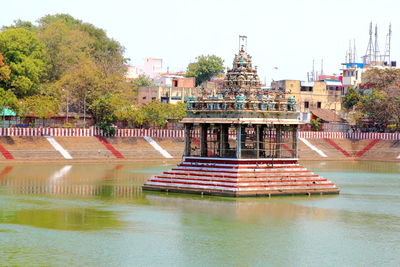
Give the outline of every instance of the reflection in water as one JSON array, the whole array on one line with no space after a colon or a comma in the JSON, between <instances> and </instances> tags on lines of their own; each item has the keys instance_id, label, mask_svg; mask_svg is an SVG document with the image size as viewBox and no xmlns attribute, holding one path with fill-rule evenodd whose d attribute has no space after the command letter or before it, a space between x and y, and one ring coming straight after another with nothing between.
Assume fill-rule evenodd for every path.
<instances>
[{"instance_id":1,"label":"reflection in water","mask_svg":"<svg viewBox=\"0 0 400 267\"><path fill-rule=\"evenodd\" d=\"M4 176L5 177L12 171L13 167L14 166L5 166L4 168L0 173L0 178L1 180Z\"/></svg>"},{"instance_id":2,"label":"reflection in water","mask_svg":"<svg viewBox=\"0 0 400 267\"><path fill-rule=\"evenodd\" d=\"M400 192L399 165L395 163L385 163L323 162L305 162L306 166L337 182L342 188L341 195L258 198L229 198L153 192L142 193L141 187L150 176L161 172L169 166L142 164L129 164L13 165L0 168L0 265L58 265L175 266L319 266L323 265L356 266L373 265L396 266L399 252L397 246L400 242Z\"/></svg>"},{"instance_id":3,"label":"reflection in water","mask_svg":"<svg viewBox=\"0 0 400 267\"><path fill-rule=\"evenodd\" d=\"M78 231L87 230L95 230L111 228L116 229L121 228L122 222L118 220L118 217L116 213L111 211L105 211L100 209L80 208L59 208L57 209L25 209L12 212L0 212L0 223L25 225L42 228L61 230L80 230Z\"/></svg>"},{"instance_id":4,"label":"reflection in water","mask_svg":"<svg viewBox=\"0 0 400 267\"><path fill-rule=\"evenodd\" d=\"M355 172L360 173L360 172L389 174L393 173L398 174L400 173L400 163L398 162L362 161L353 161L350 160L346 161L300 161L304 166L313 170L321 171L326 172L341 172L339 171L348 172Z\"/></svg>"},{"instance_id":5,"label":"reflection in water","mask_svg":"<svg viewBox=\"0 0 400 267\"><path fill-rule=\"evenodd\" d=\"M143 183L143 178L139 179L139 183L126 183L126 179L137 178L138 175L133 175L126 172L121 172L124 166L120 164L112 167L104 168L99 168L99 166L90 166L96 168L96 170L90 167L83 170L81 165L75 166L76 172L72 171L72 165L66 165L52 172L52 168L43 167L36 171L25 173L21 176L22 170L20 169L14 176L6 175L14 168L8 165L1 173L3 178L0 182L0 186L5 187L9 193L16 194L38 194L61 195L99 196L104 197L123 197L127 198L142 195L141 186ZM107 184L108 181L122 181L125 183L119 184Z\"/></svg>"},{"instance_id":6,"label":"reflection in water","mask_svg":"<svg viewBox=\"0 0 400 267\"><path fill-rule=\"evenodd\" d=\"M71 170L72 166L73 165L67 165L65 166L56 172L52 174L50 178L49 177L50 182L55 182L67 175L70 170Z\"/></svg>"}]
</instances>

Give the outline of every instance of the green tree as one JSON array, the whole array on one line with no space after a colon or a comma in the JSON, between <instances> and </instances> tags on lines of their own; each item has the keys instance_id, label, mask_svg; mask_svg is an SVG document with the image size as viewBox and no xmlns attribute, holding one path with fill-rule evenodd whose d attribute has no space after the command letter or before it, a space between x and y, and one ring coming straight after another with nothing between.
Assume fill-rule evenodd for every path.
<instances>
[{"instance_id":1,"label":"green tree","mask_svg":"<svg viewBox=\"0 0 400 267\"><path fill-rule=\"evenodd\" d=\"M366 87L378 90L386 93L390 93L398 97L400 93L400 69L394 68L386 68L382 69L374 68L369 68L363 75L363 83Z\"/></svg>"},{"instance_id":2,"label":"green tree","mask_svg":"<svg viewBox=\"0 0 400 267\"><path fill-rule=\"evenodd\" d=\"M18 100L16 96L12 92L8 90L4 90L4 89L0 87L0 113L4 113L3 114L5 113L3 112L5 108L11 109L16 112L18 112Z\"/></svg>"},{"instance_id":3,"label":"green tree","mask_svg":"<svg viewBox=\"0 0 400 267\"><path fill-rule=\"evenodd\" d=\"M346 92L344 97L343 98L343 107L348 110L351 110L354 106L355 108L356 104L360 101L360 95L359 90L353 87L349 87Z\"/></svg>"},{"instance_id":4,"label":"green tree","mask_svg":"<svg viewBox=\"0 0 400 267\"><path fill-rule=\"evenodd\" d=\"M35 32L34 31L38 30L37 29L37 27L32 23L28 21L23 21L19 19L17 20L15 20L13 25L9 26L4 26L3 29L4 30L11 28L20 28Z\"/></svg>"},{"instance_id":5,"label":"green tree","mask_svg":"<svg viewBox=\"0 0 400 267\"><path fill-rule=\"evenodd\" d=\"M167 122L169 115L167 105L169 104L164 104L159 101L153 101L141 107L143 111L145 118L146 118L145 123L149 125L150 126L164 126Z\"/></svg>"},{"instance_id":6,"label":"green tree","mask_svg":"<svg viewBox=\"0 0 400 267\"><path fill-rule=\"evenodd\" d=\"M314 132L315 131L320 131L321 129L322 123L320 118L315 118L317 119L313 119L309 122L311 122L311 126Z\"/></svg>"},{"instance_id":7,"label":"green tree","mask_svg":"<svg viewBox=\"0 0 400 267\"><path fill-rule=\"evenodd\" d=\"M97 98L93 102L89 107L95 119L96 124L99 128L103 130L106 135L115 135L115 130L112 125L118 118L117 114L118 109L126 103L122 98L116 95L110 94L106 94Z\"/></svg>"},{"instance_id":8,"label":"green tree","mask_svg":"<svg viewBox=\"0 0 400 267\"><path fill-rule=\"evenodd\" d=\"M369 88L360 100L359 104L357 105L358 109L363 115L380 128L384 129L389 125L394 124L398 130L400 127L400 70L395 68L387 68L383 69L371 68L364 73L363 80L364 86Z\"/></svg>"},{"instance_id":9,"label":"green tree","mask_svg":"<svg viewBox=\"0 0 400 267\"><path fill-rule=\"evenodd\" d=\"M80 20L74 18L68 14L56 14L54 15L47 15L38 20L41 29L45 29L48 25L61 24L65 26L68 30L81 33L78 35L87 35L90 39L90 58L94 60L98 66L102 68L103 72L110 73L115 73L117 72L123 74L125 71L124 65L126 60L123 56L124 48L116 41L108 37L105 31L89 23L84 23Z\"/></svg>"},{"instance_id":10,"label":"green tree","mask_svg":"<svg viewBox=\"0 0 400 267\"><path fill-rule=\"evenodd\" d=\"M0 53L0 82L5 82L10 79L11 71L10 67L5 63L5 61L4 57L2 53Z\"/></svg>"},{"instance_id":11,"label":"green tree","mask_svg":"<svg viewBox=\"0 0 400 267\"><path fill-rule=\"evenodd\" d=\"M143 74L141 74L136 78L131 81L132 87L136 89L140 88L141 87L149 86L153 86L154 84L153 80L151 79L147 76Z\"/></svg>"},{"instance_id":12,"label":"green tree","mask_svg":"<svg viewBox=\"0 0 400 267\"><path fill-rule=\"evenodd\" d=\"M62 20L56 20L44 25L39 28L38 35L45 45L46 47L46 56L49 64L48 68L47 77L50 82L56 81L69 69L80 63L80 61L85 60L90 57L93 43L94 42L88 34L78 29L70 29Z\"/></svg>"},{"instance_id":13,"label":"green tree","mask_svg":"<svg viewBox=\"0 0 400 267\"><path fill-rule=\"evenodd\" d=\"M132 105L130 101L128 101L128 102L117 107L116 111L115 109L115 114L118 120L122 121L126 121L131 127L136 126L141 126L145 123L146 119L146 117L141 106Z\"/></svg>"},{"instance_id":14,"label":"green tree","mask_svg":"<svg viewBox=\"0 0 400 267\"><path fill-rule=\"evenodd\" d=\"M180 102L176 104L168 104L168 109L167 107L168 113L168 120L175 122L178 122L183 119L186 115L186 104Z\"/></svg>"},{"instance_id":15,"label":"green tree","mask_svg":"<svg viewBox=\"0 0 400 267\"><path fill-rule=\"evenodd\" d=\"M43 126L44 124L44 119L48 119L59 113L60 103L56 98L49 96L38 95L34 95L26 98L21 101L19 109L19 113L21 117L32 116L43 119Z\"/></svg>"},{"instance_id":16,"label":"green tree","mask_svg":"<svg viewBox=\"0 0 400 267\"><path fill-rule=\"evenodd\" d=\"M155 85L152 79L151 79L147 76L143 74L141 74L136 78L131 80L132 92L136 99L137 98L138 92L140 87L150 86L154 86Z\"/></svg>"},{"instance_id":17,"label":"green tree","mask_svg":"<svg viewBox=\"0 0 400 267\"><path fill-rule=\"evenodd\" d=\"M9 79L4 79L0 80L0 86L6 89L11 89L18 97L22 97L34 94L36 91L43 75L45 67L44 45L35 34L25 29L15 28L11 28L0 32L0 53L2 53L4 57L4 63L8 65L10 69Z\"/></svg>"},{"instance_id":18,"label":"green tree","mask_svg":"<svg viewBox=\"0 0 400 267\"><path fill-rule=\"evenodd\" d=\"M394 107L392 101L383 93L376 90L372 90L371 92L367 93L362 96L358 105L358 108L364 116L364 118L368 118L370 122L372 122L379 128L383 130L390 122L394 120L396 116L399 117L395 113Z\"/></svg>"},{"instance_id":19,"label":"green tree","mask_svg":"<svg viewBox=\"0 0 400 267\"><path fill-rule=\"evenodd\" d=\"M202 55L196 58L197 61L189 64L187 68L186 77L195 77L196 81L196 87L206 81L209 81L214 75L224 72L223 60L215 55L208 55L206 56Z\"/></svg>"},{"instance_id":20,"label":"green tree","mask_svg":"<svg viewBox=\"0 0 400 267\"><path fill-rule=\"evenodd\" d=\"M133 100L133 96L126 95L129 93L128 85L125 81L124 76L120 74L109 74L103 73L101 68L97 66L92 60L87 60L71 69L62 76L60 80L56 82L57 87L63 92L63 99L75 108L76 111L81 112L85 114L89 107L94 101L102 96L107 94L118 95L127 100Z\"/></svg>"}]
</instances>

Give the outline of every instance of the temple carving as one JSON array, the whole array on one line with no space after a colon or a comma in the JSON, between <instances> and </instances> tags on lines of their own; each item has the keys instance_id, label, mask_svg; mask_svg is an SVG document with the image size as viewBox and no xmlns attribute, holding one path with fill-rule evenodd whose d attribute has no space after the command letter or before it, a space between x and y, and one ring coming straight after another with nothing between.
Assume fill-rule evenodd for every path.
<instances>
[{"instance_id":1,"label":"temple carving","mask_svg":"<svg viewBox=\"0 0 400 267\"><path fill-rule=\"evenodd\" d=\"M234 58L232 67L227 70L223 86L213 95L204 94L197 98L193 97L187 100L187 115L182 121L185 128L185 144L184 155L182 163L170 171L153 177L143 186L143 190L151 190L233 196L253 196L303 194L317 194L338 193L339 189L335 184L311 172L298 163L298 143L297 133L300 122L295 99L291 98L286 99L283 94L262 90L257 68L253 66L252 57L248 54L243 44Z\"/></svg>"}]
</instances>

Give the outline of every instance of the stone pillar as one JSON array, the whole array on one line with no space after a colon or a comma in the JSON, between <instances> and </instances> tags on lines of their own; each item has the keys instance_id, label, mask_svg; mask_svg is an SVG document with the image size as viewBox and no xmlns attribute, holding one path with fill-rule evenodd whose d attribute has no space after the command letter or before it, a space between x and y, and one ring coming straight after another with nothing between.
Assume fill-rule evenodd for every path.
<instances>
[{"instance_id":1,"label":"stone pillar","mask_svg":"<svg viewBox=\"0 0 400 267\"><path fill-rule=\"evenodd\" d=\"M264 125L260 125L259 135L258 144L259 145L260 157L264 157L265 159L266 155L265 148L264 135L265 127Z\"/></svg>"},{"instance_id":2,"label":"stone pillar","mask_svg":"<svg viewBox=\"0 0 400 267\"><path fill-rule=\"evenodd\" d=\"M255 128L255 138L254 143L255 141L256 154L256 158L260 158L260 125L256 125Z\"/></svg>"},{"instance_id":3,"label":"stone pillar","mask_svg":"<svg viewBox=\"0 0 400 267\"><path fill-rule=\"evenodd\" d=\"M298 125L293 125L292 132L292 149L293 153L292 154L294 158L297 158L298 156Z\"/></svg>"},{"instance_id":4,"label":"stone pillar","mask_svg":"<svg viewBox=\"0 0 400 267\"><path fill-rule=\"evenodd\" d=\"M242 125L238 125L237 128L237 136L236 153L236 158L241 158L241 151L242 145L241 147L242 139L241 141L242 137L242 127L243 127Z\"/></svg>"},{"instance_id":5,"label":"stone pillar","mask_svg":"<svg viewBox=\"0 0 400 267\"><path fill-rule=\"evenodd\" d=\"M184 130L185 144L185 148L184 155L186 156L190 156L191 154L191 129L193 128L193 124L186 123L188 124L184 124Z\"/></svg>"},{"instance_id":6,"label":"stone pillar","mask_svg":"<svg viewBox=\"0 0 400 267\"><path fill-rule=\"evenodd\" d=\"M200 124L200 156L203 157L207 157L208 155L207 140L208 124Z\"/></svg>"},{"instance_id":7,"label":"stone pillar","mask_svg":"<svg viewBox=\"0 0 400 267\"><path fill-rule=\"evenodd\" d=\"M226 131L225 133L226 125L224 124L220 124L219 129L220 130L219 135L219 151L220 157L225 157L226 149L225 137Z\"/></svg>"},{"instance_id":8,"label":"stone pillar","mask_svg":"<svg viewBox=\"0 0 400 267\"><path fill-rule=\"evenodd\" d=\"M275 126L276 132L276 150L275 152L276 158L280 158L281 156L281 151L282 135L282 125L277 125Z\"/></svg>"}]
</instances>

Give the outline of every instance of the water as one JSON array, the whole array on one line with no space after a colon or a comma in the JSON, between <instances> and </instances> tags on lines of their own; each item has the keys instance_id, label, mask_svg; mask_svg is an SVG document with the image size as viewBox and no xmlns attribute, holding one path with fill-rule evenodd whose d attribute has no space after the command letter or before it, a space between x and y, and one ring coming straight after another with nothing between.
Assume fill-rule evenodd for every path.
<instances>
[{"instance_id":1,"label":"water","mask_svg":"<svg viewBox=\"0 0 400 267\"><path fill-rule=\"evenodd\" d=\"M235 199L219 197L141 192L141 185L152 175L171 168L173 164L160 163L86 164L73 164L69 165L53 164L0 165L0 265L158 266L400 266L400 163L390 162L349 162L304 162L305 166L336 182L342 190L340 195L331 196L254 198Z\"/></svg>"}]
</instances>

